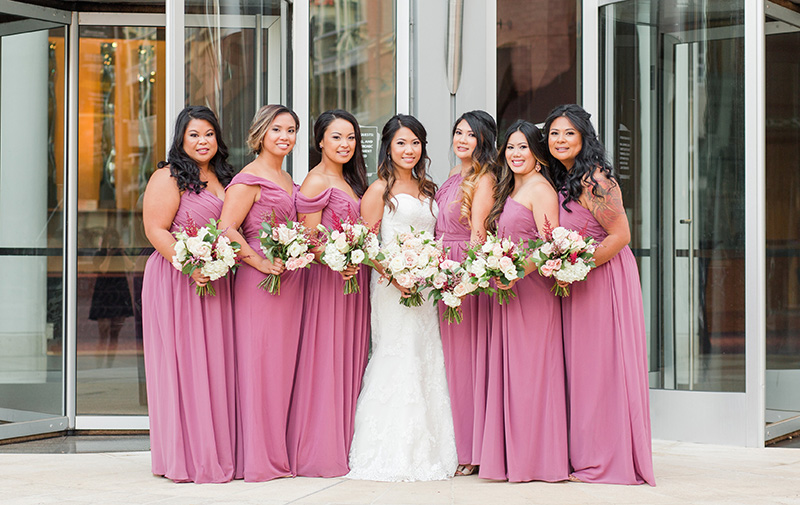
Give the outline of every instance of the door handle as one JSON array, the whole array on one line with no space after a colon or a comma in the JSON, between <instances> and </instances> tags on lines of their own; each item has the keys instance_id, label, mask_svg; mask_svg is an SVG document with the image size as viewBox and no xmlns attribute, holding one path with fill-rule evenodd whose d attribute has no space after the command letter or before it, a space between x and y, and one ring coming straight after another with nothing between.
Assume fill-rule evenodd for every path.
<instances>
[{"instance_id":1,"label":"door handle","mask_svg":"<svg viewBox=\"0 0 800 505\"><path fill-rule=\"evenodd\" d=\"M682 219L679 221L681 225L682 224L690 224L692 223L692 219L690 218L686 218L688 219Z\"/></svg>"}]
</instances>

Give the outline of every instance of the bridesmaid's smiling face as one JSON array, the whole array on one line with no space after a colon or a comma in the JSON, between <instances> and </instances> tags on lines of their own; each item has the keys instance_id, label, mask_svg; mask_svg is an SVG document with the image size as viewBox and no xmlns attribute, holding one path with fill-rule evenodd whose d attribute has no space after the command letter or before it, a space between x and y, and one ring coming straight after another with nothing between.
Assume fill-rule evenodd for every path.
<instances>
[{"instance_id":1,"label":"bridesmaid's smiling face","mask_svg":"<svg viewBox=\"0 0 800 505\"><path fill-rule=\"evenodd\" d=\"M283 113L276 116L264 135L261 145L263 151L279 157L283 157L290 153L296 144L296 124L294 119L290 113Z\"/></svg>"},{"instance_id":2,"label":"bridesmaid's smiling face","mask_svg":"<svg viewBox=\"0 0 800 505\"><path fill-rule=\"evenodd\" d=\"M473 152L477 145L477 138L470 125L466 120L462 120L455 128L453 139L453 149L456 156L462 161L471 159Z\"/></svg>"},{"instance_id":3,"label":"bridesmaid's smiling face","mask_svg":"<svg viewBox=\"0 0 800 505\"><path fill-rule=\"evenodd\" d=\"M191 119L188 123L184 133L183 148L186 154L202 168L207 167L211 159L216 155L218 147L217 142L216 132L212 125L208 121L201 119Z\"/></svg>"},{"instance_id":4,"label":"bridesmaid's smiling face","mask_svg":"<svg viewBox=\"0 0 800 505\"><path fill-rule=\"evenodd\" d=\"M356 137L353 125L345 119L337 118L330 123L324 133L320 146L323 159L327 159L335 163L344 165L351 159L355 151L356 143Z\"/></svg>"},{"instance_id":5,"label":"bridesmaid's smiling face","mask_svg":"<svg viewBox=\"0 0 800 505\"><path fill-rule=\"evenodd\" d=\"M407 127L401 127L395 134L390 145L390 151L389 153L392 163L396 168L406 170L412 170L419 161L422 150L422 144L418 137Z\"/></svg>"},{"instance_id":6,"label":"bridesmaid's smiling face","mask_svg":"<svg viewBox=\"0 0 800 505\"><path fill-rule=\"evenodd\" d=\"M521 131L517 131L510 135L506 143L505 152L506 161L510 169L516 174L521 175L525 175L533 171L536 164L536 160L525 136Z\"/></svg>"},{"instance_id":7,"label":"bridesmaid's smiling face","mask_svg":"<svg viewBox=\"0 0 800 505\"><path fill-rule=\"evenodd\" d=\"M574 164L576 159L582 148L582 135L574 126L568 118L561 116L553 121L548 132L548 144L551 155L558 160L562 162L569 171Z\"/></svg>"}]
</instances>

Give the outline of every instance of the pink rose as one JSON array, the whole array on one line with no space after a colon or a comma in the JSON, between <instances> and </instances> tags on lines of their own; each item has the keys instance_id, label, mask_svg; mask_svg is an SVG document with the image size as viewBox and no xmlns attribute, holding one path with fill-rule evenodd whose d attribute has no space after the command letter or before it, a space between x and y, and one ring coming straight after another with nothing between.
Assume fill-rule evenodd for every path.
<instances>
[{"instance_id":1,"label":"pink rose","mask_svg":"<svg viewBox=\"0 0 800 505\"><path fill-rule=\"evenodd\" d=\"M511 258L507 256L503 256L499 261L500 269L504 271L510 268L513 264L513 262Z\"/></svg>"}]
</instances>

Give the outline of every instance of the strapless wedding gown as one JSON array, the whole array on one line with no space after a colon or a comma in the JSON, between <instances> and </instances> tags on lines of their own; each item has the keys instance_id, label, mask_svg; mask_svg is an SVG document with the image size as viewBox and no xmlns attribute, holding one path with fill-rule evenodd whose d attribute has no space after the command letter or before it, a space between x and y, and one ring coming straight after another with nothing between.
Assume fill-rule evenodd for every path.
<instances>
[{"instance_id":1,"label":"strapless wedding gown","mask_svg":"<svg viewBox=\"0 0 800 505\"><path fill-rule=\"evenodd\" d=\"M372 355L366 369L356 411L354 436L349 457L350 471L348 478L381 481L418 481L446 479L452 477L457 467L457 458L454 431L441 342L437 305L427 300L420 307L406 307L399 304L400 292L393 285L378 285L379 274L373 271L371 288ZM406 194L395 195L396 210L392 212L385 206L380 232L382 244L395 236L412 228L433 233L438 211L435 201L432 213L429 203Z\"/></svg>"}]
</instances>

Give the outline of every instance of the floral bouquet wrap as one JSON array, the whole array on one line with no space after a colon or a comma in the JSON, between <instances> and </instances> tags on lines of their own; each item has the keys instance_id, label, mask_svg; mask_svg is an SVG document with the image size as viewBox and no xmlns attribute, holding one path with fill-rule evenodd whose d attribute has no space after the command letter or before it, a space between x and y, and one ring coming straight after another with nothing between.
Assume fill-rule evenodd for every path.
<instances>
[{"instance_id":1,"label":"floral bouquet wrap","mask_svg":"<svg viewBox=\"0 0 800 505\"><path fill-rule=\"evenodd\" d=\"M191 276L196 269L200 269L201 273L214 281L227 275L229 271L234 271L238 266L237 254L241 246L236 242L231 242L224 234L224 230L219 230L217 220L212 219L205 226L199 226L190 219L189 225L172 234L176 239L174 246L175 253L172 259L172 265L184 274ZM196 293L200 296L210 295L215 297L216 291L210 282L203 286L196 286Z\"/></svg>"},{"instance_id":2,"label":"floral bouquet wrap","mask_svg":"<svg viewBox=\"0 0 800 505\"><path fill-rule=\"evenodd\" d=\"M569 296L569 286L560 286L560 283L572 284L574 282L584 280L591 269L595 267L594 254L596 247L596 242L590 237L585 237L579 232L562 227L557 227L551 230L546 222L544 233L544 238L530 241L530 247L535 250L532 255L532 261L536 264L539 274L545 277L554 277L556 281L551 290L558 296Z\"/></svg>"},{"instance_id":3,"label":"floral bouquet wrap","mask_svg":"<svg viewBox=\"0 0 800 505\"><path fill-rule=\"evenodd\" d=\"M495 291L489 287L489 281L493 278L500 279L504 284L508 284L524 275L524 268L527 262L526 255L528 251L521 243L516 243L509 239L488 232L484 243L475 245L466 251L466 256L464 267L472 277L472 282L489 294L495 292L500 305L517 296L511 289L499 289Z\"/></svg>"},{"instance_id":4,"label":"floral bouquet wrap","mask_svg":"<svg viewBox=\"0 0 800 505\"><path fill-rule=\"evenodd\" d=\"M389 243L384 245L381 251L383 258L380 262L386 275L411 292L410 297L401 297L399 303L408 307L414 307L422 305L423 299L421 291L428 285L427 279L433 277L439 270L440 261L444 258L444 251L431 232L414 230L412 226L411 231L398 234Z\"/></svg>"},{"instance_id":5,"label":"floral bouquet wrap","mask_svg":"<svg viewBox=\"0 0 800 505\"><path fill-rule=\"evenodd\" d=\"M459 262L448 259L442 255L436 272L433 276L428 278L428 285L431 289L428 299L441 300L447 307L443 315L444 320L450 324L455 323L462 323L463 315L461 307L463 297L475 291L478 286L471 281L471 276L464 270Z\"/></svg>"},{"instance_id":6,"label":"floral bouquet wrap","mask_svg":"<svg viewBox=\"0 0 800 505\"><path fill-rule=\"evenodd\" d=\"M340 272L344 270L350 265L366 264L373 267L373 260L380 260L380 247L376 232L365 225L360 219L355 220L351 218L339 219L334 213L333 217L335 224L333 229L328 229L320 224L317 228L319 232L325 236L321 261L335 271ZM360 290L357 277L353 276L345 282L343 288L344 294L358 293Z\"/></svg>"},{"instance_id":7,"label":"floral bouquet wrap","mask_svg":"<svg viewBox=\"0 0 800 505\"><path fill-rule=\"evenodd\" d=\"M277 224L274 213L270 219L263 222L259 238L261 250L267 259L274 262L275 258L279 258L284 262L286 270L292 271L308 267L316 258L310 250L313 246L310 231L302 223L289 220L282 224ZM280 295L281 279L281 274L270 274L257 286L274 295Z\"/></svg>"}]
</instances>

